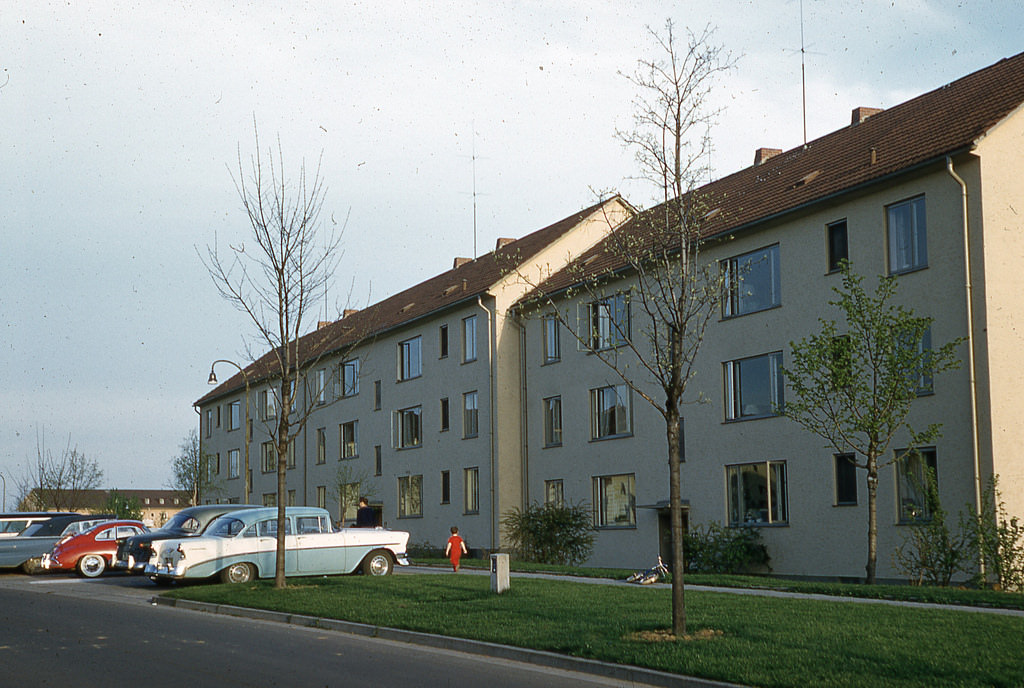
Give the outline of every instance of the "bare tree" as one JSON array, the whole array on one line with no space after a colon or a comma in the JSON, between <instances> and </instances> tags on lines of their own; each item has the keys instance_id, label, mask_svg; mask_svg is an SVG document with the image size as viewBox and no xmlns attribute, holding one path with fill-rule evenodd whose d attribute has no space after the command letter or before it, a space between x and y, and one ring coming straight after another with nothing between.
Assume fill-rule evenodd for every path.
<instances>
[{"instance_id":1,"label":"bare tree","mask_svg":"<svg viewBox=\"0 0 1024 688\"><path fill-rule=\"evenodd\" d=\"M371 498L377 493L374 486L368 483L369 474L364 471L357 471L343 461L339 466L330 485L331 496L338 500L339 512L339 523L344 524L346 511L354 508L361 497Z\"/></svg>"},{"instance_id":2,"label":"bare tree","mask_svg":"<svg viewBox=\"0 0 1024 688\"><path fill-rule=\"evenodd\" d=\"M635 152L640 178L656 186L660 203L610 234L601 245L604 256L589 256L569 266L567 280L573 287L548 291L545 284L536 285L537 301L544 313L556 317L567 331L664 417L667 437L670 493L669 505L672 541L672 631L679 636L686 632L682 510L680 473L682 405L696 400L686 393L695 373L694 364L708 324L721 297L723 278L718 268L702 260L700 250L706 221L715 216L715 199L700 187L708 181L709 129L719 112L708 104L717 77L734 66L731 58L712 42L714 31L688 32L685 44L678 41L671 21L667 21L662 34L650 29L659 57L639 61L635 74L627 76L640 93L634 102L634 127L616 135ZM584 300L576 314L559 307L562 297ZM634 304L641 314L636 327L628 314Z\"/></svg>"},{"instance_id":3,"label":"bare tree","mask_svg":"<svg viewBox=\"0 0 1024 688\"><path fill-rule=\"evenodd\" d=\"M276 418L266 427L276 449L277 477L278 532L285 533L286 473L289 446L305 426L313 407L299 402L298 392L308 389L307 374L311 367L310 352L317 349L316 342L301 339L311 320L315 321L318 304L340 259L341 230L333 222L325 231L320 218L326 192L319 165L310 177L303 160L294 179L286 178L282 148L278 138L276 151L261 152L259 134L254 123L255 151L246 165L239 150L237 176L232 175L250 227L252 244L232 244L223 254L218 246L208 247L204 262L222 296L250 318L258 333L254 344L268 352L256 361L257 373L274 383ZM275 587L285 587L285 539L278 538ZM326 380L312 388L313 397L323 394Z\"/></svg>"},{"instance_id":4,"label":"bare tree","mask_svg":"<svg viewBox=\"0 0 1024 688\"><path fill-rule=\"evenodd\" d=\"M96 460L87 458L77 447L73 447L69 436L67 445L59 455L54 455L52 451L45 447L45 441L37 436L37 454L35 462L31 464L24 475L16 481L19 494L19 508L26 510L47 510L70 511L88 506L86 500L87 492L99 488L103 473Z\"/></svg>"},{"instance_id":5,"label":"bare tree","mask_svg":"<svg viewBox=\"0 0 1024 688\"><path fill-rule=\"evenodd\" d=\"M179 492L193 506L198 505L203 497L213 497L219 494L222 489L216 477L214 458L202 451L199 435L195 429L191 429L181 444L179 453L172 461L172 478L169 487Z\"/></svg>"}]
</instances>

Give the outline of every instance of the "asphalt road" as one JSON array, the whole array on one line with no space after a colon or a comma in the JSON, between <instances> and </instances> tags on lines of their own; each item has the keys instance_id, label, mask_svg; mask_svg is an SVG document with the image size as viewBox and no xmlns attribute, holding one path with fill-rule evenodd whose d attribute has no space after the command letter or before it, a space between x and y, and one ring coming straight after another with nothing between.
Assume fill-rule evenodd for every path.
<instances>
[{"instance_id":1,"label":"asphalt road","mask_svg":"<svg viewBox=\"0 0 1024 688\"><path fill-rule=\"evenodd\" d=\"M534 687L601 686L622 685L615 681L508 661L332 632L183 610L150 604L155 588L144 578L119 576L90 580L55 575L30 577L19 574L0 574L0 686L56 686L79 685L136 686L140 688L268 687L439 686Z\"/></svg>"}]
</instances>

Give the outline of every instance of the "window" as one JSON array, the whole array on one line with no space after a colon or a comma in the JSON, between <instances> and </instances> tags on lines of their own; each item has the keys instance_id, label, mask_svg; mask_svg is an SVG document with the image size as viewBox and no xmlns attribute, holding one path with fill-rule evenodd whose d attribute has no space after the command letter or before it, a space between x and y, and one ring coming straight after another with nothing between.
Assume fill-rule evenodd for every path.
<instances>
[{"instance_id":1,"label":"window","mask_svg":"<svg viewBox=\"0 0 1024 688\"><path fill-rule=\"evenodd\" d=\"M543 363L548 364L560 361L560 338L559 323L557 317L550 315L542 318L543 334Z\"/></svg>"},{"instance_id":2,"label":"window","mask_svg":"<svg viewBox=\"0 0 1024 688\"><path fill-rule=\"evenodd\" d=\"M421 406L416 406L396 412L396 439L395 446L398 448L408 448L419 447L422 442L421 411Z\"/></svg>"},{"instance_id":3,"label":"window","mask_svg":"<svg viewBox=\"0 0 1024 688\"><path fill-rule=\"evenodd\" d=\"M212 436L213 424L213 410L209 408L206 412L206 431L205 436L208 438Z\"/></svg>"},{"instance_id":4,"label":"window","mask_svg":"<svg viewBox=\"0 0 1024 688\"><path fill-rule=\"evenodd\" d=\"M440 431L444 432L449 430L450 424L449 402L448 398L442 398L440 401Z\"/></svg>"},{"instance_id":5,"label":"window","mask_svg":"<svg viewBox=\"0 0 1024 688\"><path fill-rule=\"evenodd\" d=\"M264 493L262 496L262 502L263 506L268 507L273 507L277 506L277 493Z\"/></svg>"},{"instance_id":6,"label":"window","mask_svg":"<svg viewBox=\"0 0 1024 688\"><path fill-rule=\"evenodd\" d=\"M228 430L235 430L239 429L241 424L240 415L240 409L241 401L233 401L228 406Z\"/></svg>"},{"instance_id":7,"label":"window","mask_svg":"<svg viewBox=\"0 0 1024 688\"><path fill-rule=\"evenodd\" d=\"M891 274L907 272L927 267L925 204L924 195L910 200L888 206L886 212L888 237L889 269Z\"/></svg>"},{"instance_id":8,"label":"window","mask_svg":"<svg viewBox=\"0 0 1024 688\"><path fill-rule=\"evenodd\" d=\"M422 475L412 475L398 477L398 518L422 517Z\"/></svg>"},{"instance_id":9,"label":"window","mask_svg":"<svg viewBox=\"0 0 1024 688\"><path fill-rule=\"evenodd\" d=\"M439 358L447 358L449 349L448 332L448 325L444 324L439 327Z\"/></svg>"},{"instance_id":10,"label":"window","mask_svg":"<svg viewBox=\"0 0 1024 688\"><path fill-rule=\"evenodd\" d=\"M909 451L905 449L897 450L896 455L900 457L895 463L896 472L897 494L899 509L899 523L906 523L931 519L932 505L929 497L932 489L937 488L937 469L936 450L932 448L919 448Z\"/></svg>"},{"instance_id":11,"label":"window","mask_svg":"<svg viewBox=\"0 0 1024 688\"><path fill-rule=\"evenodd\" d=\"M629 390L625 384L592 389L591 393L592 439L601 439L624 436L632 433Z\"/></svg>"},{"instance_id":12,"label":"window","mask_svg":"<svg viewBox=\"0 0 1024 688\"><path fill-rule=\"evenodd\" d=\"M358 457L358 421L350 421L340 425L341 453L340 458L345 459Z\"/></svg>"},{"instance_id":13,"label":"window","mask_svg":"<svg viewBox=\"0 0 1024 688\"><path fill-rule=\"evenodd\" d=\"M221 427L221 406L218 405L216 408L216 427L219 428Z\"/></svg>"},{"instance_id":14,"label":"window","mask_svg":"<svg viewBox=\"0 0 1024 688\"><path fill-rule=\"evenodd\" d=\"M292 439L288 444L286 463L288 469L294 469L296 466L296 462L295 443Z\"/></svg>"},{"instance_id":15,"label":"window","mask_svg":"<svg viewBox=\"0 0 1024 688\"><path fill-rule=\"evenodd\" d=\"M635 478L632 473L622 475L600 476L593 479L595 514L595 526L600 527L632 527L636 526L635 513Z\"/></svg>"},{"instance_id":16,"label":"window","mask_svg":"<svg viewBox=\"0 0 1024 688\"><path fill-rule=\"evenodd\" d=\"M834 272L839 270L841 262L849 259L848 248L847 221L844 219L830 224L826 226L827 236L827 263L829 272Z\"/></svg>"},{"instance_id":17,"label":"window","mask_svg":"<svg viewBox=\"0 0 1024 688\"><path fill-rule=\"evenodd\" d=\"M544 423L544 447L560 446L562 443L562 432L561 401L560 396L543 399Z\"/></svg>"},{"instance_id":18,"label":"window","mask_svg":"<svg viewBox=\"0 0 1024 688\"><path fill-rule=\"evenodd\" d=\"M780 305L779 245L772 246L721 261L726 292L723 302L723 317L732 317L763 310Z\"/></svg>"},{"instance_id":19,"label":"window","mask_svg":"<svg viewBox=\"0 0 1024 688\"><path fill-rule=\"evenodd\" d=\"M286 506L295 506L296 500L295 502L296 496L296 490L292 489L287 491L287 502Z\"/></svg>"},{"instance_id":20,"label":"window","mask_svg":"<svg viewBox=\"0 0 1024 688\"><path fill-rule=\"evenodd\" d=\"M450 471L441 471L441 504L450 504Z\"/></svg>"},{"instance_id":21,"label":"window","mask_svg":"<svg viewBox=\"0 0 1024 688\"><path fill-rule=\"evenodd\" d=\"M208 456L207 465L207 481L211 483L215 481L220 471L220 454L219 452L212 456Z\"/></svg>"},{"instance_id":22,"label":"window","mask_svg":"<svg viewBox=\"0 0 1024 688\"><path fill-rule=\"evenodd\" d=\"M327 386L327 369L318 369L315 374L315 403L320 406L326 402Z\"/></svg>"},{"instance_id":23,"label":"window","mask_svg":"<svg viewBox=\"0 0 1024 688\"><path fill-rule=\"evenodd\" d=\"M776 415L783 404L783 382L780 370L782 359L782 352L775 352L770 354L728 362L724 363L725 375L725 395L726 419L731 420L766 417Z\"/></svg>"},{"instance_id":24,"label":"window","mask_svg":"<svg viewBox=\"0 0 1024 688\"><path fill-rule=\"evenodd\" d=\"M260 410L261 418L268 419L276 417L276 399L272 390L262 390L259 397L260 403Z\"/></svg>"},{"instance_id":25,"label":"window","mask_svg":"<svg viewBox=\"0 0 1024 688\"><path fill-rule=\"evenodd\" d=\"M317 428L315 432L316 440L316 464L324 464L326 461L326 428Z\"/></svg>"},{"instance_id":26,"label":"window","mask_svg":"<svg viewBox=\"0 0 1024 688\"><path fill-rule=\"evenodd\" d=\"M382 396L381 381L377 379L374 384L374 403L373 410L380 410L382 407Z\"/></svg>"},{"instance_id":27,"label":"window","mask_svg":"<svg viewBox=\"0 0 1024 688\"><path fill-rule=\"evenodd\" d=\"M342 363L340 367L341 397L349 397L357 395L359 391L359 374L360 364L358 359L354 359Z\"/></svg>"},{"instance_id":28,"label":"window","mask_svg":"<svg viewBox=\"0 0 1024 688\"><path fill-rule=\"evenodd\" d=\"M920 339L913 344L915 350L913 355L919 364L915 369L909 372L910 379L914 382L916 394L920 396L931 394L933 390L933 378L931 372L930 358L931 346L931 332L929 326L922 334Z\"/></svg>"},{"instance_id":29,"label":"window","mask_svg":"<svg viewBox=\"0 0 1024 688\"><path fill-rule=\"evenodd\" d=\"M479 512L479 471L477 467L464 469L464 512L467 514L475 514Z\"/></svg>"},{"instance_id":30,"label":"window","mask_svg":"<svg viewBox=\"0 0 1024 688\"><path fill-rule=\"evenodd\" d=\"M239 449L233 449L228 451L228 479L236 479L240 476Z\"/></svg>"},{"instance_id":31,"label":"window","mask_svg":"<svg viewBox=\"0 0 1024 688\"><path fill-rule=\"evenodd\" d=\"M341 504L341 514L340 518L341 522L350 521L356 521L361 484L358 482L351 482L340 485L340 493L339 497Z\"/></svg>"},{"instance_id":32,"label":"window","mask_svg":"<svg viewBox=\"0 0 1024 688\"><path fill-rule=\"evenodd\" d=\"M564 506L564 491L562 478L554 480L545 480L545 503L560 506Z\"/></svg>"},{"instance_id":33,"label":"window","mask_svg":"<svg viewBox=\"0 0 1024 688\"><path fill-rule=\"evenodd\" d=\"M478 395L476 391L468 392L463 395L463 438L471 438L478 436Z\"/></svg>"},{"instance_id":34,"label":"window","mask_svg":"<svg viewBox=\"0 0 1024 688\"><path fill-rule=\"evenodd\" d=\"M374 463L375 469L374 476L382 476L382 449L381 445L375 445L374 450L374 456L375 460Z\"/></svg>"},{"instance_id":35,"label":"window","mask_svg":"<svg viewBox=\"0 0 1024 688\"><path fill-rule=\"evenodd\" d=\"M629 301L627 295L621 293L586 305L586 322L581 322L580 326L587 324L586 328L581 328L581 332L589 332L589 349L594 350L601 350L620 346L628 340L630 335L630 324Z\"/></svg>"},{"instance_id":36,"label":"window","mask_svg":"<svg viewBox=\"0 0 1024 688\"><path fill-rule=\"evenodd\" d=\"M834 458L835 468L835 506L856 505L858 501L855 458L853 454L835 454Z\"/></svg>"},{"instance_id":37,"label":"window","mask_svg":"<svg viewBox=\"0 0 1024 688\"><path fill-rule=\"evenodd\" d=\"M273 441L268 441L261 444L261 468L262 472L267 473L274 472L277 467L277 453Z\"/></svg>"},{"instance_id":38,"label":"window","mask_svg":"<svg viewBox=\"0 0 1024 688\"><path fill-rule=\"evenodd\" d=\"M407 380L420 377L422 373L422 362L421 337L418 336L402 342L398 344L399 362L399 380Z\"/></svg>"},{"instance_id":39,"label":"window","mask_svg":"<svg viewBox=\"0 0 1024 688\"><path fill-rule=\"evenodd\" d=\"M477 360L477 316L473 315L462 320L463 345L463 362L469 362Z\"/></svg>"},{"instance_id":40,"label":"window","mask_svg":"<svg viewBox=\"0 0 1024 688\"><path fill-rule=\"evenodd\" d=\"M727 475L730 525L761 525L788 522L788 513L786 463L781 461L766 461L762 462L726 466Z\"/></svg>"}]
</instances>

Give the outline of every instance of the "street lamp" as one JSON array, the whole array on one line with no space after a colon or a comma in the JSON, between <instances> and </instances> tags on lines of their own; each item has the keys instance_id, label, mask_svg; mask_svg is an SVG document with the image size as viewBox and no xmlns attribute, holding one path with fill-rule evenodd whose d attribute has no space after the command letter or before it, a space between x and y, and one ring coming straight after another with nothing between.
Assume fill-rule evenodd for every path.
<instances>
[{"instance_id":1,"label":"street lamp","mask_svg":"<svg viewBox=\"0 0 1024 688\"><path fill-rule=\"evenodd\" d=\"M249 504L251 487L250 468L250 454L249 450L250 438L250 385L248 376L245 370L238 364L232 361L223 359L218 359L211 364L211 368L208 383L212 385L217 383L217 379L214 371L214 366L218 363L225 363L233 366L239 370L243 377L246 391L245 398L245 408L244 431L245 438L244 453L244 496L243 503Z\"/></svg>"}]
</instances>

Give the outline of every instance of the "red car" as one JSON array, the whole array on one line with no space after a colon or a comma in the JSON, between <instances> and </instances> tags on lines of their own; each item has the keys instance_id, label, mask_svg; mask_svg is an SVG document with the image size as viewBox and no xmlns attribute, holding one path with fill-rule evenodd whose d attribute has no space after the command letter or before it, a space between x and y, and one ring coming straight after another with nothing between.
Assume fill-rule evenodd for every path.
<instances>
[{"instance_id":1,"label":"red car","mask_svg":"<svg viewBox=\"0 0 1024 688\"><path fill-rule=\"evenodd\" d=\"M50 553L43 555L42 567L50 571L67 570L76 570L80 575L91 578L99 576L109 567L117 549L118 540L148 532L148 528L143 523L133 520L113 520L102 523L83 533L59 541Z\"/></svg>"}]
</instances>

